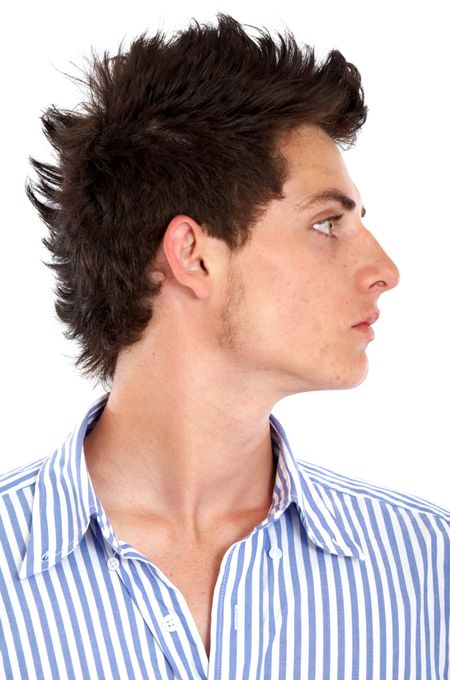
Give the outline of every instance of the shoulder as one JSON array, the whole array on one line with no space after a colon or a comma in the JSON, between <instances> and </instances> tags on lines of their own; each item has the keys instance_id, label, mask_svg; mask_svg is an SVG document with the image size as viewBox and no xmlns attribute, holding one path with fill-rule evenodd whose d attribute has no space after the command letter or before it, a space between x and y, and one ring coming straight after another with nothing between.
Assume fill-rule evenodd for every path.
<instances>
[{"instance_id":1,"label":"shoulder","mask_svg":"<svg viewBox=\"0 0 450 680\"><path fill-rule=\"evenodd\" d=\"M392 507L400 508L414 515L420 515L427 514L446 523L450 532L450 510L449 510L426 499L400 490L372 483L367 480L351 477L311 462L300 459L295 459L300 471L305 470L308 474L310 480L317 488L338 495L347 495L363 502L372 502Z\"/></svg>"}]
</instances>

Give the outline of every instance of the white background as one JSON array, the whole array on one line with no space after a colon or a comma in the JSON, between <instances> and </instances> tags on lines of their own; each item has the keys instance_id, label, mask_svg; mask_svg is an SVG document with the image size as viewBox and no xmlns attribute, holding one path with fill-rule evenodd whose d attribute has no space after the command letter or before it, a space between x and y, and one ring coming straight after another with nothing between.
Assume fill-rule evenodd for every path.
<instances>
[{"instance_id":1,"label":"white background","mask_svg":"<svg viewBox=\"0 0 450 680\"><path fill-rule=\"evenodd\" d=\"M375 326L376 339L368 345L369 373L363 384L354 389L293 395L278 403L272 412L284 425L296 456L368 482L411 493L450 509L450 444L447 392L450 380L448 300L449 292L450 226L449 61L444 2L363 3L346 0L323 2L223 2L157 3L78 0L77 4L42 0L38 3L16 3L3 10L0 72L2 91L1 123L2 157L1 201L2 405L1 413L2 443L0 473L48 455L62 442L83 411L104 391L79 378L71 362L78 348L64 338L53 308L53 275L42 262L50 257L40 241L47 231L24 192L26 176L35 177L26 157L52 161L51 151L41 129L40 114L50 105L74 107L84 96L63 72L75 75L92 48L99 52L106 49L115 53L122 37L126 45L143 30L163 29L169 34L186 26L190 18L213 21L217 10L229 13L242 22L281 31L286 24L301 42L313 44L321 58L335 47L360 70L370 114L354 149L343 154L367 210L365 223L400 268L400 285L380 298L381 317Z\"/></svg>"}]
</instances>

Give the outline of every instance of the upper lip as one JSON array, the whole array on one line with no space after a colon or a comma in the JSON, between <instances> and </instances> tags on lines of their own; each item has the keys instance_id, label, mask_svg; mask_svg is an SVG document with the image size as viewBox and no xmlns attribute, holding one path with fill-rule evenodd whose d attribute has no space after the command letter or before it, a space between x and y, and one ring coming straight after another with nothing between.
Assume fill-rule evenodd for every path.
<instances>
[{"instance_id":1,"label":"upper lip","mask_svg":"<svg viewBox=\"0 0 450 680\"><path fill-rule=\"evenodd\" d=\"M367 317L356 324L354 325L365 324L370 325L376 322L379 317L380 313L378 309L376 309L367 316Z\"/></svg>"}]
</instances>

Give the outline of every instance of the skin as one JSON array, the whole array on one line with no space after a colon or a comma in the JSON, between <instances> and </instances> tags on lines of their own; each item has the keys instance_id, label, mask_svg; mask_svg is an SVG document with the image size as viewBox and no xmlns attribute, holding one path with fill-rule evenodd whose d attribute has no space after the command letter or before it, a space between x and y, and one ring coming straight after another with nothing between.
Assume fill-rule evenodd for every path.
<instances>
[{"instance_id":1,"label":"skin","mask_svg":"<svg viewBox=\"0 0 450 680\"><path fill-rule=\"evenodd\" d=\"M162 291L155 301L153 317L140 341L121 353L109 400L96 426L84 441L86 461L95 490L107 512L124 526L156 527L194 547L208 544L221 526L234 522L250 529L265 517L271 504L275 472L270 440L269 415L277 401L289 395L308 391L353 388L365 379L368 369L366 351L370 338L353 327L376 308L380 295L398 285L399 271L370 232L363 226L361 197L349 175L338 146L320 127L301 126L280 140L280 149L289 162L290 175L284 186L284 199L272 201L245 248L233 256L221 240L209 237L192 218L178 214L168 226L156 260L167 274ZM346 213L336 228L337 237L326 236L327 226L315 224L320 220L345 211L334 200L302 212L298 208L312 193L331 187L338 188L356 201L356 209Z\"/></svg>"}]
</instances>

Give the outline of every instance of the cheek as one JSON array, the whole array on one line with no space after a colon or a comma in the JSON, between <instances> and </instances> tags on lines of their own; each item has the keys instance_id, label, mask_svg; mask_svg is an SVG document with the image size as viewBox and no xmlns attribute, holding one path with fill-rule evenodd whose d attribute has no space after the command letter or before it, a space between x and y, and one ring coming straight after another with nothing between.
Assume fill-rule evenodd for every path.
<instances>
[{"instance_id":1,"label":"cheek","mask_svg":"<svg viewBox=\"0 0 450 680\"><path fill-rule=\"evenodd\" d=\"M310 252L305 244L301 247L290 240L282 246L274 244L272 248L265 248L255 254L252 267L247 266L245 280L247 302L246 307L253 325L260 329L265 328L264 335L275 332L270 326L276 324L276 333L284 339L316 337L322 333L326 335L342 302L341 298L345 299L336 276L336 268L324 253Z\"/></svg>"},{"instance_id":2,"label":"cheek","mask_svg":"<svg viewBox=\"0 0 450 680\"><path fill-rule=\"evenodd\" d=\"M312 269L304 264L278 272L278 277L276 281L277 295L280 302L280 310L286 323L292 323L298 328L300 324L307 332L316 331L321 324L325 307L330 300L330 289L324 277L318 275L318 269Z\"/></svg>"},{"instance_id":3,"label":"cheek","mask_svg":"<svg viewBox=\"0 0 450 680\"><path fill-rule=\"evenodd\" d=\"M248 307L250 307L253 327L258 329L260 336L267 339L271 337L276 338L278 343L286 343L287 348L292 338L308 337L312 332L316 332L320 322L319 306L322 295L308 278L304 278L298 271L290 273L287 269L273 268L265 276L259 275L256 280L249 282L248 291Z\"/></svg>"}]
</instances>

